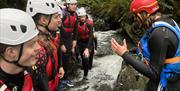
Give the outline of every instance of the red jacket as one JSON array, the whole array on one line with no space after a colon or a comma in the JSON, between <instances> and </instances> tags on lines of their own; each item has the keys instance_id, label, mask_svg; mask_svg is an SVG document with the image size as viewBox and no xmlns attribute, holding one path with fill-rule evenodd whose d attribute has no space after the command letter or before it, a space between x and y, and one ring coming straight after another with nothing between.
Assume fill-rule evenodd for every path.
<instances>
[{"instance_id":1,"label":"red jacket","mask_svg":"<svg viewBox=\"0 0 180 91\"><path fill-rule=\"evenodd\" d=\"M62 20L65 33L66 32L73 32L75 27L75 23L77 22L77 17L76 13L72 14L70 14L67 10L66 13L64 16Z\"/></svg>"},{"instance_id":2,"label":"red jacket","mask_svg":"<svg viewBox=\"0 0 180 91\"><path fill-rule=\"evenodd\" d=\"M50 91L54 91L57 87L58 85L59 79L57 75L58 75L58 57L57 50L59 39L58 41L59 37L58 39L58 34L55 35L57 36L53 39L49 37L49 41L51 48L52 46L52 50L50 49L51 50L47 52L46 47L42 47L44 46L43 44L39 54L38 56L37 54L37 60L38 60L36 64L37 64L37 69L39 72L40 73L37 73L41 75L41 70L38 70L38 66L39 67L42 65L46 66L45 67L45 73L47 74L45 74L48 78L48 84ZM43 79L38 79L41 80L45 80ZM40 75L38 75L36 75L38 76ZM38 86L40 86L39 84ZM40 44L41 46L41 43Z\"/></svg>"},{"instance_id":3,"label":"red jacket","mask_svg":"<svg viewBox=\"0 0 180 91\"><path fill-rule=\"evenodd\" d=\"M88 19L87 19L85 23L83 25L79 24L82 22L78 22L78 28L77 26L78 36L80 40L81 41L88 41L90 36L90 32L94 30L90 29L91 28L94 26L93 22ZM89 26L89 27L88 28L88 26Z\"/></svg>"},{"instance_id":4,"label":"red jacket","mask_svg":"<svg viewBox=\"0 0 180 91\"><path fill-rule=\"evenodd\" d=\"M53 59L50 57L49 56L48 62L46 66L46 71L49 78L52 74L53 76L53 71L56 70L55 76L54 76L53 80L49 80L48 84L49 84L50 91L54 91L57 87L58 85L59 79L57 75L58 67L58 60L57 47L56 43L51 39L50 38L50 43L53 48L53 55L54 59ZM52 62L55 61L54 63ZM55 66L55 70L54 68Z\"/></svg>"}]
</instances>

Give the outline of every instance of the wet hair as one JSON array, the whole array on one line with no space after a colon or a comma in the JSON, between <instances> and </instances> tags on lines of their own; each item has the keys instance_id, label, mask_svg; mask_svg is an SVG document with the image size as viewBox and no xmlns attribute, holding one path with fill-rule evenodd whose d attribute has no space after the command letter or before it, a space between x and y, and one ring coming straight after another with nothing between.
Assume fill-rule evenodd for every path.
<instances>
[{"instance_id":1,"label":"wet hair","mask_svg":"<svg viewBox=\"0 0 180 91\"><path fill-rule=\"evenodd\" d=\"M140 19L142 23L142 28L148 29L149 27L151 27L152 24L156 21L156 17L157 15L161 15L161 13L157 11L150 15L148 15L148 13L145 11L143 11L139 13L141 15L142 19ZM142 20L142 19L144 19ZM137 16L136 17L137 17Z\"/></svg>"}]
</instances>

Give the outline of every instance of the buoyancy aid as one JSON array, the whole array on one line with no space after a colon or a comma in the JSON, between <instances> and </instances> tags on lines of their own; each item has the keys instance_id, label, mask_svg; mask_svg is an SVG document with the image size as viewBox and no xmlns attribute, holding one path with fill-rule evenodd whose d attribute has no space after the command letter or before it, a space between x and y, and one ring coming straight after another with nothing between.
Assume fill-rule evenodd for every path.
<instances>
[{"instance_id":1,"label":"buoyancy aid","mask_svg":"<svg viewBox=\"0 0 180 91\"><path fill-rule=\"evenodd\" d=\"M30 74L26 71L24 71L24 83L22 89L22 91L33 91L33 82ZM3 80L0 80L0 91L16 91L17 90L17 86L14 85L13 88L9 88L12 87L12 84L4 82Z\"/></svg>"},{"instance_id":2,"label":"buoyancy aid","mask_svg":"<svg viewBox=\"0 0 180 91\"><path fill-rule=\"evenodd\" d=\"M57 41L53 41L51 38L50 40L50 44L53 48L52 53L49 53L48 63L47 63L46 67L46 71L48 76L49 82L48 82L50 90L50 91L54 91L57 87L58 85L59 79L57 75L59 74L57 74L58 68L58 59L57 50L57 46L55 42Z\"/></svg>"},{"instance_id":3,"label":"buoyancy aid","mask_svg":"<svg viewBox=\"0 0 180 91\"><path fill-rule=\"evenodd\" d=\"M54 43L57 48L59 45L60 40L59 39L59 34L60 36L59 32L57 33L56 34L56 35L54 39Z\"/></svg>"},{"instance_id":4,"label":"buoyancy aid","mask_svg":"<svg viewBox=\"0 0 180 91\"><path fill-rule=\"evenodd\" d=\"M76 13L71 14L66 10L64 10L65 13L62 20L63 22L64 31L67 32L73 32L73 31L75 27L74 27L77 20L77 16Z\"/></svg>"},{"instance_id":5,"label":"buoyancy aid","mask_svg":"<svg viewBox=\"0 0 180 91\"><path fill-rule=\"evenodd\" d=\"M52 47L52 51L51 49L50 52L47 52L46 48L42 46L45 46L39 42L42 47L40 51L41 52L38 56L37 59L41 60L39 61L45 61L43 62L38 62L37 61L38 65L43 65L45 66L46 74L48 78L48 84L50 91L54 91L57 88L59 80L57 72L58 68L58 58L57 49L59 41L59 35L57 32L55 37L54 35L54 39L52 36L48 35L46 36L49 36L48 39L49 42L51 47Z\"/></svg>"},{"instance_id":6,"label":"buoyancy aid","mask_svg":"<svg viewBox=\"0 0 180 91\"><path fill-rule=\"evenodd\" d=\"M82 22L78 22L78 28L77 26L78 36L81 41L87 41L89 39L89 35L90 31L93 31L89 29L88 26L94 27L92 26L94 26L93 22L88 19L87 19L85 23L83 25L79 24Z\"/></svg>"},{"instance_id":7,"label":"buoyancy aid","mask_svg":"<svg viewBox=\"0 0 180 91\"><path fill-rule=\"evenodd\" d=\"M159 27L163 27L170 28L168 29L175 33L176 37L177 37L179 42L178 41L178 46L175 56L173 58L165 59L160 76L160 82L159 86L161 86L160 89L166 89L167 84L167 80L172 77L176 76L180 74L180 29L176 22L173 19L175 26L173 26L163 21L158 21L153 24L151 29L149 29L145 35L141 38L140 42L140 46L139 51L140 49L139 53L140 52L143 54L144 62L145 63L148 65L150 61L150 53L148 47L150 33L151 34L155 28Z\"/></svg>"}]
</instances>

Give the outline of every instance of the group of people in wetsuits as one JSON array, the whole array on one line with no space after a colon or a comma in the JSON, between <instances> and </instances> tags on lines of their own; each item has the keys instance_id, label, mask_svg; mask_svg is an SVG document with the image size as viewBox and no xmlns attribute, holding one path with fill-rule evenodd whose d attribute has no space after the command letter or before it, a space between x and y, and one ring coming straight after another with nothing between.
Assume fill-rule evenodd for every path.
<instances>
[{"instance_id":1,"label":"group of people in wetsuits","mask_svg":"<svg viewBox=\"0 0 180 91\"><path fill-rule=\"evenodd\" d=\"M94 26L92 20L88 19L85 8L81 7L76 12L77 6L77 0L66 0L64 7L58 6L59 0L28 0L27 3L26 12L17 9L7 8L0 9L0 91L61 91L64 83L69 86L73 86L69 80L69 76L71 75L72 65L72 56L80 56L82 59L82 63L84 71L83 79L88 81L88 70L92 68L92 60L96 49L93 38ZM135 20L141 25L140 28L147 29L139 42L138 47L135 51L139 54L142 54L144 62L139 61L132 57L127 47L125 38L122 43L118 44L114 38L111 39L111 47L114 52L123 58L125 62L129 64L141 73L149 78L149 80L144 91L180 91L180 61L180 29L177 23L173 19L168 16L166 16L159 12L158 0L132 0L130 6L130 10L133 15Z\"/></svg>"},{"instance_id":2,"label":"group of people in wetsuits","mask_svg":"<svg viewBox=\"0 0 180 91\"><path fill-rule=\"evenodd\" d=\"M94 43L95 36L94 38L93 34L94 30L94 26L93 21L88 18L85 8L81 8L77 10L77 0L67 0L63 7L59 5L60 1L52 0L27 0L26 12L16 9L10 8L6 8L0 9L0 32L1 30L0 37L0 91L59 91L63 90L62 85L69 86L73 86L73 85L69 78L72 69L73 63L72 57L79 53L82 59L82 64L84 71L84 75L83 79L88 80L88 70L92 68L93 56L96 51L97 41L96 39Z\"/></svg>"}]
</instances>

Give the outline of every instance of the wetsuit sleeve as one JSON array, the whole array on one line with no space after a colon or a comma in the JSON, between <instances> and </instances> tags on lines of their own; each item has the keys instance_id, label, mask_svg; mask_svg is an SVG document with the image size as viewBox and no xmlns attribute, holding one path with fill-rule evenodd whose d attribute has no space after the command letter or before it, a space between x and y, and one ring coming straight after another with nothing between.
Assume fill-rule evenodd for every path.
<instances>
[{"instance_id":1,"label":"wetsuit sleeve","mask_svg":"<svg viewBox=\"0 0 180 91\"><path fill-rule=\"evenodd\" d=\"M63 28L64 27L60 27L59 39L59 43L60 45L58 47L58 62L59 66L58 64L59 67L57 68L62 67L63 63L62 62L62 54L61 47L64 43L64 39L65 40L63 36L64 31Z\"/></svg>"},{"instance_id":2,"label":"wetsuit sleeve","mask_svg":"<svg viewBox=\"0 0 180 91\"><path fill-rule=\"evenodd\" d=\"M87 24L87 28L90 29L89 38L87 46L88 49L91 49L93 45L92 46L93 38L93 27Z\"/></svg>"},{"instance_id":3,"label":"wetsuit sleeve","mask_svg":"<svg viewBox=\"0 0 180 91\"><path fill-rule=\"evenodd\" d=\"M162 27L160 28L158 28L154 30L150 37L149 44L149 48L151 56L150 57L151 61L150 61L149 65L146 65L142 62L135 60L135 58L134 58L127 52L122 56L125 62L126 62L132 66L141 73L151 79L155 80L159 80L159 78L162 66L166 57L167 49L168 49L168 45L169 41L168 42L166 38L164 38L165 34L165 33L166 32L162 31Z\"/></svg>"},{"instance_id":4,"label":"wetsuit sleeve","mask_svg":"<svg viewBox=\"0 0 180 91\"><path fill-rule=\"evenodd\" d=\"M61 67L62 67L62 54L61 47L63 44L63 40L65 39L63 39L61 34L62 34L63 27L62 29L62 27L58 28L60 29L59 38L59 44L57 52L58 52L58 66Z\"/></svg>"},{"instance_id":5,"label":"wetsuit sleeve","mask_svg":"<svg viewBox=\"0 0 180 91\"><path fill-rule=\"evenodd\" d=\"M93 37L94 47L96 51L97 49L97 44L98 46L97 41L97 36L95 37Z\"/></svg>"},{"instance_id":6,"label":"wetsuit sleeve","mask_svg":"<svg viewBox=\"0 0 180 91\"><path fill-rule=\"evenodd\" d=\"M78 21L76 19L74 26L73 36L73 40L77 40L77 35L78 35L77 31Z\"/></svg>"},{"instance_id":7,"label":"wetsuit sleeve","mask_svg":"<svg viewBox=\"0 0 180 91\"><path fill-rule=\"evenodd\" d=\"M93 35L93 46L95 49L96 51L97 49L97 37L98 36L94 35L95 27L94 23L92 21L92 25Z\"/></svg>"},{"instance_id":8,"label":"wetsuit sleeve","mask_svg":"<svg viewBox=\"0 0 180 91\"><path fill-rule=\"evenodd\" d=\"M58 49L58 68L59 68L63 66L62 59L62 55L61 46L59 46Z\"/></svg>"},{"instance_id":9,"label":"wetsuit sleeve","mask_svg":"<svg viewBox=\"0 0 180 91\"><path fill-rule=\"evenodd\" d=\"M63 36L64 36L64 31L63 26L58 29L60 29L60 33L59 37L60 35L59 39L60 37L59 41L60 39L59 46L60 48L64 43L65 40Z\"/></svg>"}]
</instances>

